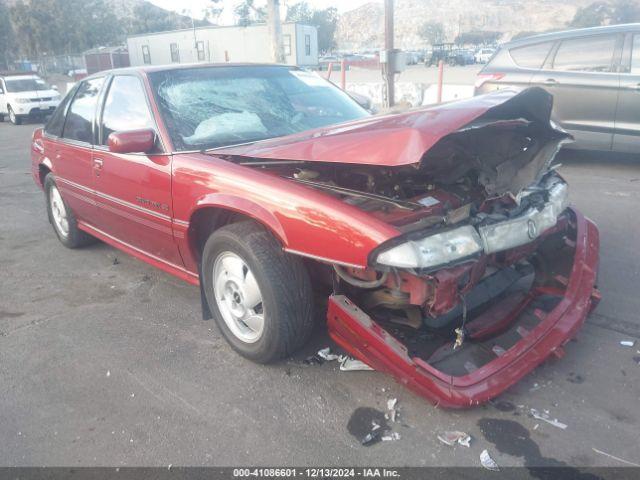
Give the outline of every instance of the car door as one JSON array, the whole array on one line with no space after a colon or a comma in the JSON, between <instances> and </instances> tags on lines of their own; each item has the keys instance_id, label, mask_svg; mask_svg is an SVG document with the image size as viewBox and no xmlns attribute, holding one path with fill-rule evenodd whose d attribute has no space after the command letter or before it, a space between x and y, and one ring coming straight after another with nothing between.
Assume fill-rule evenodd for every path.
<instances>
[{"instance_id":1,"label":"car door","mask_svg":"<svg viewBox=\"0 0 640 480\"><path fill-rule=\"evenodd\" d=\"M616 66L617 59L622 45L622 34L599 34L587 36L563 39L556 45L555 50L543 67L532 79L532 84L544 88L554 96L553 117L576 138L576 147L609 150L612 144L615 121L615 114L618 98L619 76Z\"/></svg>"},{"instance_id":2,"label":"car door","mask_svg":"<svg viewBox=\"0 0 640 480\"><path fill-rule=\"evenodd\" d=\"M149 128L157 129L149 105L141 78L134 74L113 75L104 98L104 104L100 117L100 141L95 150L93 156L99 227L102 231L138 251L177 266L183 265L172 232L171 169L171 156L163 153L161 145L158 145L157 154L122 154L110 152L108 148L108 136L113 132Z\"/></svg>"},{"instance_id":3,"label":"car door","mask_svg":"<svg viewBox=\"0 0 640 480\"><path fill-rule=\"evenodd\" d=\"M620 79L620 86L616 116L613 146L614 151L639 154L640 150L640 32L627 35L622 61Z\"/></svg>"},{"instance_id":4,"label":"car door","mask_svg":"<svg viewBox=\"0 0 640 480\"><path fill-rule=\"evenodd\" d=\"M94 184L92 169L92 151L96 133L95 118L100 92L104 82L104 76L83 81L76 89L66 114L60 137L46 140L45 151L51 152L53 168L57 185L62 196L79 220L89 224L94 223L96 213L95 200L93 192Z\"/></svg>"}]
</instances>

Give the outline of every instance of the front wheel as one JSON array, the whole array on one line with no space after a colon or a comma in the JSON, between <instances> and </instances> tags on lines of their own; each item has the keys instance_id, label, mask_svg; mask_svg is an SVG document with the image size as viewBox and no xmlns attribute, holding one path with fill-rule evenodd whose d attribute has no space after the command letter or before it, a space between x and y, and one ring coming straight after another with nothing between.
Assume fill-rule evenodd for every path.
<instances>
[{"instance_id":1,"label":"front wheel","mask_svg":"<svg viewBox=\"0 0 640 480\"><path fill-rule=\"evenodd\" d=\"M259 363L268 363L287 356L304 344L310 335L313 325L313 311L312 292L309 277L301 260L284 252L276 238L262 226L252 221L244 221L222 227L210 236L204 247L201 266L203 288L209 307L217 324L228 342L242 356Z\"/></svg>"},{"instance_id":2,"label":"front wheel","mask_svg":"<svg viewBox=\"0 0 640 480\"><path fill-rule=\"evenodd\" d=\"M21 125L22 121L21 117L17 116L10 106L9 106L8 110L9 118L10 122L15 125Z\"/></svg>"}]
</instances>

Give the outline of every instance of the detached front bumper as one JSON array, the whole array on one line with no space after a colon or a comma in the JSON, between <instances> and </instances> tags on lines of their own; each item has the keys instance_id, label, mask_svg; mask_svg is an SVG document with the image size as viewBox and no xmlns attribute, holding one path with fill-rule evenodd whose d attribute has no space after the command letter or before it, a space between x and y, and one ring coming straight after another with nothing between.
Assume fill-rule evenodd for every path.
<instances>
[{"instance_id":1,"label":"detached front bumper","mask_svg":"<svg viewBox=\"0 0 640 480\"><path fill-rule=\"evenodd\" d=\"M599 235L596 225L576 210L572 210L575 223L575 242L573 263L563 289L555 292L562 299L548 312L536 312L540 317L540 322L508 350L471 373L461 376L448 375L434 368L423 359L410 356L406 347L344 296L337 295L330 298L328 312L328 327L331 337L348 352L377 370L391 374L400 382L437 405L448 408L465 408L483 403L498 395L518 381L553 354L559 357L563 355L563 346L572 339L601 298L595 287L599 257ZM492 330L503 328L539 295L546 293L535 288L519 302L502 301L492 306L491 313L492 319L484 332L478 331L479 336Z\"/></svg>"}]
</instances>

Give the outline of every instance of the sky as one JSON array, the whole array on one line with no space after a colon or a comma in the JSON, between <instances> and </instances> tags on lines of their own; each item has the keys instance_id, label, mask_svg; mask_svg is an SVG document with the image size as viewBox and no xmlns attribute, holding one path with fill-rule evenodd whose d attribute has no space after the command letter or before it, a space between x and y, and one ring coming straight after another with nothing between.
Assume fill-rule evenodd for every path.
<instances>
[{"instance_id":1,"label":"sky","mask_svg":"<svg viewBox=\"0 0 640 480\"><path fill-rule=\"evenodd\" d=\"M185 10L195 18L201 18L204 8L213 4L210 0L148 0L152 3L163 8L181 13ZM383 0L306 0L314 8L321 9L333 6L337 8L340 13L354 9L366 3L373 2L380 2ZM223 12L219 19L219 23L223 25L230 25L234 23L233 11L236 4L240 3L240 0L223 0L218 5L222 4L224 8ZM296 0L280 0L282 15L286 11L286 7L299 2ZM266 4L266 0L258 0L258 5L262 4Z\"/></svg>"}]
</instances>

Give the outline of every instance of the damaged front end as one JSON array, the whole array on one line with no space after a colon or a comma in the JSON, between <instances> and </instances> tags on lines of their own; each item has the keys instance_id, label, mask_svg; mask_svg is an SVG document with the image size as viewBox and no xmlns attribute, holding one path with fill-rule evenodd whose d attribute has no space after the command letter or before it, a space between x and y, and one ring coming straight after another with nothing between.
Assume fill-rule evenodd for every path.
<instances>
[{"instance_id":1,"label":"damaged front end","mask_svg":"<svg viewBox=\"0 0 640 480\"><path fill-rule=\"evenodd\" d=\"M266 154L243 160L243 164L252 165L330 195L395 228L400 234L370 251L367 269L334 264L334 293L329 299L328 324L331 337L351 354L378 370L390 373L419 394L444 407L466 407L485 402L509 387L551 355L562 356L562 346L571 339L600 298L596 286L599 240L596 225L568 206L567 184L552 166L553 157L570 136L550 122L551 97L540 89L531 89L506 97L451 131L438 136L426 136L427 124L416 113L394 121L396 135L403 125L411 130L401 152L420 151L419 146L429 145L414 162L341 164L331 158L293 157L274 151L279 161L264 161Z\"/></svg>"}]
</instances>

